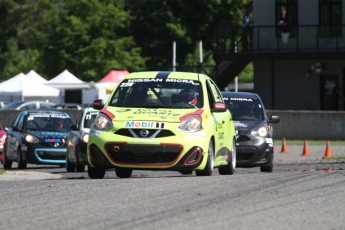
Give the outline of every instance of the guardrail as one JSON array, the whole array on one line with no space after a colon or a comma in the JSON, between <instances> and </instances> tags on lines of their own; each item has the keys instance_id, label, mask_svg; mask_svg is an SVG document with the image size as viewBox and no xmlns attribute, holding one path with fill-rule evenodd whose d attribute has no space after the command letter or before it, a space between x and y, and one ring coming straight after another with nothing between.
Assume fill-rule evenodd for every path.
<instances>
[{"instance_id":1,"label":"guardrail","mask_svg":"<svg viewBox=\"0 0 345 230\"><path fill-rule=\"evenodd\" d=\"M301 26L290 26L289 47L289 51L302 52L325 52L323 51L331 52L345 52L345 25L333 26L299 25ZM247 30L249 45L249 52L285 52L285 48L281 37L282 27L278 26L252 26ZM214 31L217 46L216 44L215 52L232 52L234 53L241 52L243 49L241 42L241 37L243 29L241 26L236 26L220 25L215 27Z\"/></svg>"}]
</instances>

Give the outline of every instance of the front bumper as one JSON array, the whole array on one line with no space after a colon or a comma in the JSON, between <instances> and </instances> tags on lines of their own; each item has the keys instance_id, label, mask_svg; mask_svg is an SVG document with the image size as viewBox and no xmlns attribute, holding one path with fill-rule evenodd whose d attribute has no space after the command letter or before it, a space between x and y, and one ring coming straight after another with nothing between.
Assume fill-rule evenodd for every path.
<instances>
[{"instance_id":1,"label":"front bumper","mask_svg":"<svg viewBox=\"0 0 345 230\"><path fill-rule=\"evenodd\" d=\"M22 153L23 155L23 159L27 161L28 163L37 164L65 164L66 162L66 157L67 147L50 147L45 145L41 145L40 143L36 144L26 143L21 146Z\"/></svg>"},{"instance_id":2,"label":"front bumper","mask_svg":"<svg viewBox=\"0 0 345 230\"><path fill-rule=\"evenodd\" d=\"M106 168L124 167L133 169L164 170L170 170L174 171L185 170L203 170L207 161L207 152L203 152L209 148L206 145L205 137L204 133L192 134L184 133L178 136L180 137L148 138L131 138L105 132L100 132L98 136L90 136L88 147L88 161L91 166ZM204 140L197 139L197 137L202 137ZM193 138L189 138L193 135ZM175 140L180 140L179 142Z\"/></svg>"},{"instance_id":3,"label":"front bumper","mask_svg":"<svg viewBox=\"0 0 345 230\"><path fill-rule=\"evenodd\" d=\"M255 137L249 140L238 140L236 147L236 161L237 167L247 167L266 166L271 164L273 160L273 143L272 138Z\"/></svg>"}]
</instances>

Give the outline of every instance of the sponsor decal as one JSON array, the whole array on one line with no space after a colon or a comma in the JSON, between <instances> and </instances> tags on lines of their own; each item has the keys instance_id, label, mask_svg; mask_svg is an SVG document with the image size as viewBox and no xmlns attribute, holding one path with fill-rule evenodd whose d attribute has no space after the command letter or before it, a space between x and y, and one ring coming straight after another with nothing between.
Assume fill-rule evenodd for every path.
<instances>
[{"instance_id":1,"label":"sponsor decal","mask_svg":"<svg viewBox=\"0 0 345 230\"><path fill-rule=\"evenodd\" d=\"M190 84L194 84L196 83L192 80L181 79L167 78L145 78L141 79L128 79L127 82L122 83L120 86L121 87L128 87L133 85L133 83L144 82L165 82L182 83Z\"/></svg>"},{"instance_id":2,"label":"sponsor decal","mask_svg":"<svg viewBox=\"0 0 345 230\"><path fill-rule=\"evenodd\" d=\"M99 136L101 133L101 131L97 130L91 130L90 132L90 136Z\"/></svg>"},{"instance_id":3,"label":"sponsor decal","mask_svg":"<svg viewBox=\"0 0 345 230\"><path fill-rule=\"evenodd\" d=\"M227 100L240 101L254 101L252 99L248 98L228 98L230 99L225 99Z\"/></svg>"},{"instance_id":4,"label":"sponsor decal","mask_svg":"<svg viewBox=\"0 0 345 230\"><path fill-rule=\"evenodd\" d=\"M90 113L87 113L85 117L86 120L89 120L94 117L98 115L98 112L94 112Z\"/></svg>"},{"instance_id":5,"label":"sponsor decal","mask_svg":"<svg viewBox=\"0 0 345 230\"><path fill-rule=\"evenodd\" d=\"M145 121L139 122L133 121L131 122L126 122L126 128L150 128L155 127L153 126L154 122L143 122Z\"/></svg>"},{"instance_id":6,"label":"sponsor decal","mask_svg":"<svg viewBox=\"0 0 345 230\"><path fill-rule=\"evenodd\" d=\"M62 140L59 138L45 138L44 141L46 143L51 143L60 142L64 142L63 138Z\"/></svg>"},{"instance_id":7,"label":"sponsor decal","mask_svg":"<svg viewBox=\"0 0 345 230\"><path fill-rule=\"evenodd\" d=\"M163 129L165 125L165 123L161 122L157 122L156 124L156 128L159 129Z\"/></svg>"},{"instance_id":8,"label":"sponsor decal","mask_svg":"<svg viewBox=\"0 0 345 230\"><path fill-rule=\"evenodd\" d=\"M61 119L68 118L65 115L61 114L52 114L36 113L30 113L27 119L28 120L34 120L35 117L46 117L59 118L63 118Z\"/></svg>"},{"instance_id":9,"label":"sponsor decal","mask_svg":"<svg viewBox=\"0 0 345 230\"><path fill-rule=\"evenodd\" d=\"M134 83L128 82L123 82L125 83L121 83L120 87L132 87Z\"/></svg>"},{"instance_id":10,"label":"sponsor decal","mask_svg":"<svg viewBox=\"0 0 345 230\"><path fill-rule=\"evenodd\" d=\"M239 121L235 121L233 122L235 127L246 127L249 125L242 123L239 122Z\"/></svg>"},{"instance_id":11,"label":"sponsor decal","mask_svg":"<svg viewBox=\"0 0 345 230\"><path fill-rule=\"evenodd\" d=\"M22 145L21 148L22 151L27 151L28 147L26 145Z\"/></svg>"},{"instance_id":12,"label":"sponsor decal","mask_svg":"<svg viewBox=\"0 0 345 230\"><path fill-rule=\"evenodd\" d=\"M201 134L195 133L190 133L192 134L188 134L189 138L189 140L191 140L200 139L205 140L205 135L200 133Z\"/></svg>"},{"instance_id":13,"label":"sponsor decal","mask_svg":"<svg viewBox=\"0 0 345 230\"><path fill-rule=\"evenodd\" d=\"M142 109L138 109L138 110L133 112L133 114L146 114L151 116L152 115L158 115L171 116L175 117L176 116L180 116L180 114L170 110L152 110Z\"/></svg>"}]
</instances>

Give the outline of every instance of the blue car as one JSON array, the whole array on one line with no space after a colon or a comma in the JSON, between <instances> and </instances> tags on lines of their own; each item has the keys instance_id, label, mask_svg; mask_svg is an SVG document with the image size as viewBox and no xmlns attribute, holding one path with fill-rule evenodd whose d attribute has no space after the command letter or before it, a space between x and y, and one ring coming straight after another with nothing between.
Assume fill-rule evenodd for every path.
<instances>
[{"instance_id":1,"label":"blue car","mask_svg":"<svg viewBox=\"0 0 345 230\"><path fill-rule=\"evenodd\" d=\"M66 155L70 128L73 122L68 114L61 111L39 110L29 110L18 113L7 132L7 136L5 140L3 159L3 167L6 169L11 169L13 161L18 163L18 169L24 169L27 167L27 163L33 164L37 164L60 165L62 168L66 163Z\"/></svg>"}]
</instances>

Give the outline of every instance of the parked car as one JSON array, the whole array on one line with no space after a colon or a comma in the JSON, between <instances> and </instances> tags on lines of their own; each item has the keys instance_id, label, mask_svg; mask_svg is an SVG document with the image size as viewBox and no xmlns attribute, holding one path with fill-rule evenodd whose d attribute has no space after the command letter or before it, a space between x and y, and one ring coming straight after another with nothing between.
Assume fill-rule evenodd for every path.
<instances>
[{"instance_id":1,"label":"parked car","mask_svg":"<svg viewBox=\"0 0 345 230\"><path fill-rule=\"evenodd\" d=\"M55 105L55 103L53 103L45 101L33 101L25 100L23 101L18 101L10 103L3 107L2 110L23 110L42 109L47 109L52 108L53 105Z\"/></svg>"},{"instance_id":2,"label":"parked car","mask_svg":"<svg viewBox=\"0 0 345 230\"><path fill-rule=\"evenodd\" d=\"M222 92L222 95L226 104L232 115L232 117L236 130L237 144L236 149L237 157L236 155L237 167L260 167L261 172L273 172L273 162L274 158L273 149L274 145L273 140L273 130L272 123L276 123L280 122L279 116L275 115L268 117L263 103L258 94L246 92Z\"/></svg>"},{"instance_id":3,"label":"parked car","mask_svg":"<svg viewBox=\"0 0 345 230\"><path fill-rule=\"evenodd\" d=\"M183 174L192 174L195 170L196 176L211 176L214 168L218 168L220 175L233 174L236 166L236 141L235 130L230 113L227 109L219 90L211 78L203 74L182 72L139 72L129 74L117 85L106 104L101 100L95 100L92 107L100 111L90 131L88 146L88 158L89 162L88 173L89 177L95 179L103 178L107 169L115 168L116 175L121 178L127 178L131 176L133 170L163 170L178 171ZM152 94L151 100L147 100L147 94Z\"/></svg>"},{"instance_id":4,"label":"parked car","mask_svg":"<svg viewBox=\"0 0 345 230\"><path fill-rule=\"evenodd\" d=\"M7 132L6 131L0 123L0 161L2 164L3 155L4 145L6 137Z\"/></svg>"},{"instance_id":5,"label":"parked car","mask_svg":"<svg viewBox=\"0 0 345 230\"><path fill-rule=\"evenodd\" d=\"M16 161L18 165L18 169L26 169L27 163L36 164L47 164L65 166L68 139L71 126L73 122L68 114L60 111L38 110L29 110L18 113L7 132L7 136L5 140L3 159L3 167L6 169L11 169L13 161Z\"/></svg>"},{"instance_id":6,"label":"parked car","mask_svg":"<svg viewBox=\"0 0 345 230\"><path fill-rule=\"evenodd\" d=\"M56 104L52 106L52 108L57 109L75 109L82 110L83 108L84 107L80 105L75 103L64 103L62 104Z\"/></svg>"},{"instance_id":7,"label":"parked car","mask_svg":"<svg viewBox=\"0 0 345 230\"><path fill-rule=\"evenodd\" d=\"M75 124L71 126L71 131L69 137L69 142L67 150L66 159L66 170L69 172L77 171L78 172L85 172L85 166L88 165L87 152L87 145L89 137L90 127L94 122L99 111L90 107L88 108L84 108L77 118Z\"/></svg>"},{"instance_id":8,"label":"parked car","mask_svg":"<svg viewBox=\"0 0 345 230\"><path fill-rule=\"evenodd\" d=\"M7 101L0 101L0 109L4 107L10 103Z\"/></svg>"}]
</instances>

